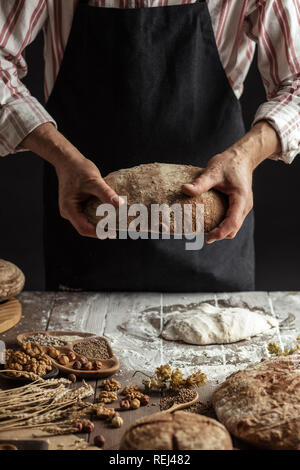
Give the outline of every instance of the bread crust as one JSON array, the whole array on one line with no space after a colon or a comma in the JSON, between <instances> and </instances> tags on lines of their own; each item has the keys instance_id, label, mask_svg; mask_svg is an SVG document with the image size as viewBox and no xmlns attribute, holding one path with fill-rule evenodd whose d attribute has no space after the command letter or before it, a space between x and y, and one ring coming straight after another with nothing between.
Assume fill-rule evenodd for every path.
<instances>
[{"instance_id":1,"label":"bread crust","mask_svg":"<svg viewBox=\"0 0 300 470\"><path fill-rule=\"evenodd\" d=\"M245 441L260 448L279 450L300 449L300 355L284 356L267 359L244 370L239 371L229 376L223 384L214 392L212 400L218 418L232 434Z\"/></svg>"},{"instance_id":2,"label":"bread crust","mask_svg":"<svg viewBox=\"0 0 300 470\"><path fill-rule=\"evenodd\" d=\"M25 281L25 277L23 273L17 266L12 263L2 259L0 259L0 302L11 298L19 294L22 290L24 286Z\"/></svg>"},{"instance_id":3,"label":"bread crust","mask_svg":"<svg viewBox=\"0 0 300 470\"><path fill-rule=\"evenodd\" d=\"M182 411L178 411L172 414L156 413L152 415L139 419L128 428L122 438L120 445L120 450L232 450L232 443L230 435L222 424L211 418L193 413Z\"/></svg>"},{"instance_id":4,"label":"bread crust","mask_svg":"<svg viewBox=\"0 0 300 470\"><path fill-rule=\"evenodd\" d=\"M130 168L118 170L109 174L104 178L107 184L114 189L119 196L127 196L127 200L128 206L135 204L143 204L147 207L149 216L148 222L149 232L157 230L151 230L150 217L150 208L151 204L166 204L171 207L174 204L180 204L181 208L185 204L191 204L193 216L192 231L196 232L196 204L204 204L204 231L207 232L218 226L223 219L227 209L227 198L221 193L215 190L211 190L197 197L190 197L183 194L181 188L184 183L191 183L204 172L202 168L189 165L166 164L158 163L144 164ZM89 221L96 226L101 217L96 216L96 209L100 203L97 198L91 197L85 205L83 210ZM172 213L171 215L170 234L182 234L184 230L179 230L174 223ZM158 233L164 232L164 227L160 223ZM128 217L128 224L137 216ZM185 234L192 233L188 229ZM202 231L202 226L198 232Z\"/></svg>"}]
</instances>

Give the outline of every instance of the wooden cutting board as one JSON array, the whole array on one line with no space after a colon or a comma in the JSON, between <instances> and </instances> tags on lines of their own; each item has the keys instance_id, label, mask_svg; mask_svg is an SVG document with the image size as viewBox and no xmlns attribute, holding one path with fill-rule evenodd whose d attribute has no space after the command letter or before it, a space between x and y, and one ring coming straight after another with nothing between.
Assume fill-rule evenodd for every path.
<instances>
[{"instance_id":1,"label":"wooden cutting board","mask_svg":"<svg viewBox=\"0 0 300 470\"><path fill-rule=\"evenodd\" d=\"M16 325L20 321L22 314L22 307L20 302L17 299L13 298L0 304L0 333L4 332Z\"/></svg>"}]
</instances>

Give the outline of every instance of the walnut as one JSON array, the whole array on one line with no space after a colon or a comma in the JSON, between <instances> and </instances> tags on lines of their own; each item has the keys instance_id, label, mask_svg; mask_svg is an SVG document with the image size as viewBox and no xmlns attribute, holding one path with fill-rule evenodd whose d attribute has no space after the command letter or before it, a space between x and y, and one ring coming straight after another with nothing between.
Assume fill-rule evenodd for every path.
<instances>
[{"instance_id":1,"label":"walnut","mask_svg":"<svg viewBox=\"0 0 300 470\"><path fill-rule=\"evenodd\" d=\"M125 396L133 392L141 392L141 390L139 386L137 385L128 385L126 386L125 386L121 393L121 395L125 395Z\"/></svg>"},{"instance_id":2,"label":"walnut","mask_svg":"<svg viewBox=\"0 0 300 470\"><path fill-rule=\"evenodd\" d=\"M101 403L112 403L112 402L117 400L117 394L114 392L105 391L101 391L99 395L98 400Z\"/></svg>"},{"instance_id":3,"label":"walnut","mask_svg":"<svg viewBox=\"0 0 300 470\"><path fill-rule=\"evenodd\" d=\"M138 399L140 400L144 395L142 392L137 391L133 391L131 392L127 394L126 393L125 399L129 400Z\"/></svg>"},{"instance_id":4,"label":"walnut","mask_svg":"<svg viewBox=\"0 0 300 470\"><path fill-rule=\"evenodd\" d=\"M103 387L108 391L116 391L120 389L121 389L121 384L115 379L107 379L103 381Z\"/></svg>"},{"instance_id":5,"label":"walnut","mask_svg":"<svg viewBox=\"0 0 300 470\"><path fill-rule=\"evenodd\" d=\"M98 406L96 410L96 414L98 418L103 420L106 419L112 419L112 418L115 414L115 409L113 408L107 408L101 405L99 406Z\"/></svg>"}]
</instances>

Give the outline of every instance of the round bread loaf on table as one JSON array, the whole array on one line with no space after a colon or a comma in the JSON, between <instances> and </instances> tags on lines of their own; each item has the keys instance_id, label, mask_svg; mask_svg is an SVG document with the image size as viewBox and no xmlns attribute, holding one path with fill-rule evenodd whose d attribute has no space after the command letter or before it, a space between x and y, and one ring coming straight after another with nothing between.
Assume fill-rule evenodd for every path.
<instances>
[{"instance_id":1,"label":"round bread loaf on table","mask_svg":"<svg viewBox=\"0 0 300 470\"><path fill-rule=\"evenodd\" d=\"M122 438L120 446L120 450L232 450L232 443L230 435L222 424L211 418L193 413L182 411L178 411L172 414L166 413L158 413L139 419L128 428Z\"/></svg>"},{"instance_id":2,"label":"round bread loaf on table","mask_svg":"<svg viewBox=\"0 0 300 470\"><path fill-rule=\"evenodd\" d=\"M278 450L300 449L300 355L291 355L267 359L244 370L239 371L233 374L214 392L213 403L217 416L230 432L239 438L259 448Z\"/></svg>"},{"instance_id":3,"label":"round bread loaf on table","mask_svg":"<svg viewBox=\"0 0 300 470\"><path fill-rule=\"evenodd\" d=\"M227 209L227 200L225 196L217 191L211 190L197 197L190 197L182 193L182 185L186 183L191 183L202 174L203 169L198 167L187 165L153 163L151 164L144 164L131 168L118 170L109 174L104 178L107 184L114 189L119 196L127 196L127 202L128 206L135 204L142 204L147 207L149 218L148 222L149 232L154 231L150 226L151 216L150 208L152 204L166 204L171 207L174 204L180 204L181 207L186 204L192 204L192 231L202 231L203 229L197 230L195 212L196 204L204 204L204 232L208 232L220 224L224 217ZM96 215L96 210L100 203L98 199L94 197L89 199L85 205L83 210L89 221L96 226L101 217ZM172 213L171 215L170 234L178 233L182 233L182 230L177 230L174 226ZM128 224L137 217L128 216ZM164 228L160 225L158 232L163 232ZM191 233L186 229L185 234Z\"/></svg>"},{"instance_id":4,"label":"round bread loaf on table","mask_svg":"<svg viewBox=\"0 0 300 470\"><path fill-rule=\"evenodd\" d=\"M19 294L22 290L24 286L25 281L25 277L23 273L17 266L12 263L2 259L0 259L0 302L11 298Z\"/></svg>"}]
</instances>

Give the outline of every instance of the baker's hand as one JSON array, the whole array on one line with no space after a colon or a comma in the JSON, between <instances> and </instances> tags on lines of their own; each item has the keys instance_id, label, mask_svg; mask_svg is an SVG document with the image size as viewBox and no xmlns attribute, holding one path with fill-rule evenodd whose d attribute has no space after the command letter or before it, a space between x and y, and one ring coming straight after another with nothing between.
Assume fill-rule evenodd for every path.
<instances>
[{"instance_id":1,"label":"baker's hand","mask_svg":"<svg viewBox=\"0 0 300 470\"><path fill-rule=\"evenodd\" d=\"M58 178L59 186L59 207L61 216L71 222L80 235L96 238L96 232L95 228L87 219L82 210L82 203L92 196L96 196L102 203L108 203L112 204L116 207L122 203L122 200L110 186L108 186L102 177L98 168L93 162L83 157L68 160L55 166Z\"/></svg>"},{"instance_id":2,"label":"baker's hand","mask_svg":"<svg viewBox=\"0 0 300 470\"><path fill-rule=\"evenodd\" d=\"M229 207L225 218L218 227L214 229L206 235L206 240L208 244L218 240L234 238L241 227L247 215L253 206L252 177L254 169L266 158L281 151L280 139L274 129L266 121L261 121L254 125L250 131L239 141L223 153L218 154L211 158L201 176L195 180L193 184L187 184L183 185L182 189L185 194L192 196L199 195L213 188L228 195L229 199Z\"/></svg>"},{"instance_id":3,"label":"baker's hand","mask_svg":"<svg viewBox=\"0 0 300 470\"><path fill-rule=\"evenodd\" d=\"M81 152L58 131L52 123L43 123L32 131L20 144L20 148L28 149L34 152L53 165L57 173L59 185L59 207L61 216L71 222L80 235L96 238L96 229L86 218L82 211L82 203L87 200L90 196L95 196L103 203L108 203L112 204L116 207L124 201L116 194L114 190L107 185L101 175L99 170L95 164L84 156Z\"/></svg>"},{"instance_id":4,"label":"baker's hand","mask_svg":"<svg viewBox=\"0 0 300 470\"><path fill-rule=\"evenodd\" d=\"M237 155L226 154L226 153L215 155L209 162L201 176L195 180L193 184L187 184L183 185L183 191L189 195L199 195L213 188L228 195L229 199L229 207L225 218L218 227L209 232L206 237L207 244L218 240L234 238L238 231L241 227L245 218L253 206L252 179L252 170L247 161L242 159Z\"/></svg>"}]
</instances>

